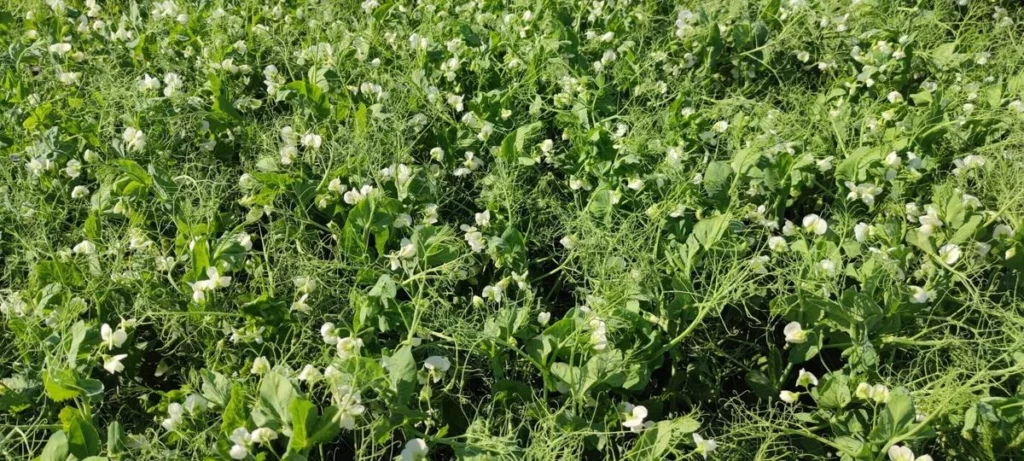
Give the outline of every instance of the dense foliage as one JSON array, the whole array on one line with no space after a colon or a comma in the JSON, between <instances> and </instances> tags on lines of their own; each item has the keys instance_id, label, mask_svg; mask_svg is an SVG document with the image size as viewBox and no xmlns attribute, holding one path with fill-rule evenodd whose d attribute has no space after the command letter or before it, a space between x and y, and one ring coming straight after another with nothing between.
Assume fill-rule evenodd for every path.
<instances>
[{"instance_id":1,"label":"dense foliage","mask_svg":"<svg viewBox=\"0 0 1024 461\"><path fill-rule=\"evenodd\" d=\"M0 0L0 458L45 460L252 459L694 459L991 460L1024 456L1024 234L1015 232L1024 222L1024 12L1015 0L686 0L409 0L163 1Z\"/></svg>"}]
</instances>

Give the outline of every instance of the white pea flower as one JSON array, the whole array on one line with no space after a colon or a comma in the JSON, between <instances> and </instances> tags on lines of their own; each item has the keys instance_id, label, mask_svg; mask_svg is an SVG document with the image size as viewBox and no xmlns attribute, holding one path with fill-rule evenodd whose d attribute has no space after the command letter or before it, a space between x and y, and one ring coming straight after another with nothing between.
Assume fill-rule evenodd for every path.
<instances>
[{"instance_id":1,"label":"white pea flower","mask_svg":"<svg viewBox=\"0 0 1024 461\"><path fill-rule=\"evenodd\" d=\"M233 459L239 460L244 459L248 456L251 442L251 433L244 427L240 427L235 429L229 437L230 440L233 444L229 451L229 455Z\"/></svg>"},{"instance_id":2,"label":"white pea flower","mask_svg":"<svg viewBox=\"0 0 1024 461\"><path fill-rule=\"evenodd\" d=\"M260 375L264 374L270 370L271 366L268 359L264 356L260 356L253 361L250 372L251 374Z\"/></svg>"},{"instance_id":3,"label":"white pea flower","mask_svg":"<svg viewBox=\"0 0 1024 461\"><path fill-rule=\"evenodd\" d=\"M81 172L81 164L78 160L72 159L66 163L64 171L66 175L70 178L74 179L80 176Z\"/></svg>"},{"instance_id":4,"label":"white pea flower","mask_svg":"<svg viewBox=\"0 0 1024 461\"><path fill-rule=\"evenodd\" d=\"M630 403L624 403L623 408L623 426L634 432L640 432L644 427L644 420L648 414L648 410L643 405L634 405Z\"/></svg>"},{"instance_id":5,"label":"white pea flower","mask_svg":"<svg viewBox=\"0 0 1024 461\"><path fill-rule=\"evenodd\" d=\"M221 276L218 270L215 266L208 267L206 272L208 277L208 281L210 282L210 286L215 289L215 288L228 287L232 281L232 277L228 276Z\"/></svg>"},{"instance_id":6,"label":"white pea flower","mask_svg":"<svg viewBox=\"0 0 1024 461\"><path fill-rule=\"evenodd\" d=\"M343 199L347 204L352 205L356 205L367 197L370 193L374 191L374 187L370 185L363 185L359 190L354 189L350 190L344 193Z\"/></svg>"},{"instance_id":7,"label":"white pea flower","mask_svg":"<svg viewBox=\"0 0 1024 461\"><path fill-rule=\"evenodd\" d=\"M891 103L895 104L903 102L904 99L901 93L897 91L891 91L887 96L888 101Z\"/></svg>"},{"instance_id":8,"label":"white pea flower","mask_svg":"<svg viewBox=\"0 0 1024 461\"><path fill-rule=\"evenodd\" d=\"M88 240L84 240L77 244L72 248L72 252L76 254L83 255L90 255L96 253L96 248L94 244Z\"/></svg>"},{"instance_id":9,"label":"white pea flower","mask_svg":"<svg viewBox=\"0 0 1024 461\"><path fill-rule=\"evenodd\" d=\"M910 302L916 304L923 304L928 302L930 295L928 291L924 288L919 286L914 286L912 285L908 287L911 289Z\"/></svg>"},{"instance_id":10,"label":"white pea flower","mask_svg":"<svg viewBox=\"0 0 1024 461\"><path fill-rule=\"evenodd\" d=\"M828 228L828 222L816 214L809 214L803 218L802 224L805 231L813 233L817 235L822 235L826 233Z\"/></svg>"},{"instance_id":11,"label":"white pea flower","mask_svg":"<svg viewBox=\"0 0 1024 461\"><path fill-rule=\"evenodd\" d=\"M428 452L428 448L426 442L420 438L415 438L407 442L400 455L400 461L419 461L425 459Z\"/></svg>"},{"instance_id":12,"label":"white pea flower","mask_svg":"<svg viewBox=\"0 0 1024 461\"><path fill-rule=\"evenodd\" d=\"M179 74L171 72L164 75L164 88L163 93L165 97L169 97L173 96L176 92L183 84L183 82Z\"/></svg>"},{"instance_id":13,"label":"white pea flower","mask_svg":"<svg viewBox=\"0 0 1024 461\"><path fill-rule=\"evenodd\" d=\"M932 457L929 455L924 455L915 458L913 451L908 447L904 445L893 445L888 450L887 454L890 461L932 461Z\"/></svg>"},{"instance_id":14,"label":"white pea flower","mask_svg":"<svg viewBox=\"0 0 1024 461\"><path fill-rule=\"evenodd\" d=\"M702 455L705 460L717 449L717 443L712 439L705 439L695 431L692 435L696 448L696 452Z\"/></svg>"},{"instance_id":15,"label":"white pea flower","mask_svg":"<svg viewBox=\"0 0 1024 461\"><path fill-rule=\"evenodd\" d=\"M136 151L136 152L141 151L145 148L146 142L146 136L143 131L134 127L127 127L124 132L122 138L129 150Z\"/></svg>"},{"instance_id":16,"label":"white pea flower","mask_svg":"<svg viewBox=\"0 0 1024 461\"><path fill-rule=\"evenodd\" d=\"M782 228L782 232L784 236L794 236L797 232L797 228L793 222L789 220L785 220L784 224Z\"/></svg>"},{"instance_id":17,"label":"white pea flower","mask_svg":"<svg viewBox=\"0 0 1024 461\"><path fill-rule=\"evenodd\" d=\"M48 49L50 53L56 54L62 56L68 53L72 49L72 45L70 43L62 42L63 43L58 43L50 45Z\"/></svg>"},{"instance_id":18,"label":"white pea flower","mask_svg":"<svg viewBox=\"0 0 1024 461\"><path fill-rule=\"evenodd\" d=\"M983 167L986 163L985 158L977 155L969 155L961 159L954 159L953 163L955 167L952 172L956 175L959 175L967 171Z\"/></svg>"},{"instance_id":19,"label":"white pea flower","mask_svg":"<svg viewBox=\"0 0 1024 461\"><path fill-rule=\"evenodd\" d=\"M347 186L342 184L340 178L334 178L329 182L328 186L328 190L337 194L340 195L344 194L347 189Z\"/></svg>"},{"instance_id":20,"label":"white pea flower","mask_svg":"<svg viewBox=\"0 0 1024 461\"><path fill-rule=\"evenodd\" d=\"M71 193L71 198L76 199L84 197L89 194L89 189L85 186L80 185L74 188Z\"/></svg>"},{"instance_id":21,"label":"white pea flower","mask_svg":"<svg viewBox=\"0 0 1024 461\"><path fill-rule=\"evenodd\" d=\"M484 210L483 212L475 214L475 221L478 226L482 227L486 227L490 224L490 220L491 216L489 210Z\"/></svg>"},{"instance_id":22,"label":"white pea flower","mask_svg":"<svg viewBox=\"0 0 1024 461\"><path fill-rule=\"evenodd\" d=\"M315 150L319 149L322 144L322 139L320 135L312 133L308 133L303 135L300 142L302 146Z\"/></svg>"},{"instance_id":23,"label":"white pea flower","mask_svg":"<svg viewBox=\"0 0 1024 461\"><path fill-rule=\"evenodd\" d=\"M805 370L806 369L800 369L795 385L807 388L818 385L818 380L816 376L812 373Z\"/></svg>"},{"instance_id":24,"label":"white pea flower","mask_svg":"<svg viewBox=\"0 0 1024 461\"><path fill-rule=\"evenodd\" d=\"M1004 238L1012 238L1015 236L1015 232L1012 228L1007 225L1003 224L999 224L994 227L992 238L998 240Z\"/></svg>"},{"instance_id":25,"label":"white pea flower","mask_svg":"<svg viewBox=\"0 0 1024 461\"><path fill-rule=\"evenodd\" d=\"M239 243L243 248L247 252L252 250L253 244L252 239L250 234L244 232L239 234L237 238Z\"/></svg>"},{"instance_id":26,"label":"white pea flower","mask_svg":"<svg viewBox=\"0 0 1024 461\"><path fill-rule=\"evenodd\" d=\"M833 168L833 164L834 156L828 156L827 158L816 160L816 165L819 171L820 172L824 173L831 170Z\"/></svg>"},{"instance_id":27,"label":"white pea flower","mask_svg":"<svg viewBox=\"0 0 1024 461\"><path fill-rule=\"evenodd\" d=\"M265 427L261 427L256 429L250 434L250 438L251 442L256 443L263 445L266 445L278 438L277 432L269 428Z\"/></svg>"},{"instance_id":28,"label":"white pea flower","mask_svg":"<svg viewBox=\"0 0 1024 461\"><path fill-rule=\"evenodd\" d=\"M346 337L338 340L337 343L337 351L339 358L343 361L353 358L359 357L363 342L361 338Z\"/></svg>"},{"instance_id":29,"label":"white pea flower","mask_svg":"<svg viewBox=\"0 0 1024 461\"><path fill-rule=\"evenodd\" d=\"M767 244L769 249L774 252L783 252L788 249L788 245L786 241L783 237L777 236L773 236L768 239Z\"/></svg>"},{"instance_id":30,"label":"white pea flower","mask_svg":"<svg viewBox=\"0 0 1024 461\"><path fill-rule=\"evenodd\" d=\"M537 322L541 325L545 325L549 322L551 317L551 313L544 311L546 312L542 312L538 313L537 318Z\"/></svg>"},{"instance_id":31,"label":"white pea flower","mask_svg":"<svg viewBox=\"0 0 1024 461\"><path fill-rule=\"evenodd\" d=\"M343 385L334 390L333 395L333 400L339 411L337 417L341 426L347 430L351 430L355 427L356 417L362 415L365 411L365 407L361 403L361 397L359 392L347 385Z\"/></svg>"},{"instance_id":32,"label":"white pea flower","mask_svg":"<svg viewBox=\"0 0 1024 461\"><path fill-rule=\"evenodd\" d=\"M182 405L178 403L172 403L168 405L168 416L162 421L161 426L168 431L173 431L179 426L183 419L184 409Z\"/></svg>"},{"instance_id":33,"label":"white pea flower","mask_svg":"<svg viewBox=\"0 0 1024 461\"><path fill-rule=\"evenodd\" d=\"M306 364L300 372L297 377L298 380L307 382L311 384L315 383L323 379L323 375L321 373L318 368L311 364Z\"/></svg>"},{"instance_id":34,"label":"white pea flower","mask_svg":"<svg viewBox=\"0 0 1024 461\"><path fill-rule=\"evenodd\" d=\"M787 324L784 328L784 333L786 342L796 344L800 344L806 342L808 338L808 332L802 328L801 323L793 321Z\"/></svg>"},{"instance_id":35,"label":"white pea flower","mask_svg":"<svg viewBox=\"0 0 1024 461\"><path fill-rule=\"evenodd\" d=\"M147 74L146 73L138 83L139 90L144 91L149 91L159 89L161 85L160 80Z\"/></svg>"},{"instance_id":36,"label":"white pea flower","mask_svg":"<svg viewBox=\"0 0 1024 461\"><path fill-rule=\"evenodd\" d=\"M871 226L865 223L861 222L854 226L854 235L857 242L863 243L866 239L869 232L871 228Z\"/></svg>"},{"instance_id":37,"label":"white pea flower","mask_svg":"<svg viewBox=\"0 0 1024 461\"><path fill-rule=\"evenodd\" d=\"M111 374L115 374L119 372L124 370L124 365L120 362L127 357L127 354L118 354L110 357L106 357L104 361L103 367L107 372Z\"/></svg>"},{"instance_id":38,"label":"white pea flower","mask_svg":"<svg viewBox=\"0 0 1024 461\"><path fill-rule=\"evenodd\" d=\"M784 402L791 404L798 402L800 393L784 390L780 392L779 398Z\"/></svg>"},{"instance_id":39,"label":"white pea flower","mask_svg":"<svg viewBox=\"0 0 1024 461\"><path fill-rule=\"evenodd\" d=\"M875 385L870 387L867 393L868 398L872 399L877 403L887 403L890 398L890 392L889 388L884 385L880 384Z\"/></svg>"},{"instance_id":40,"label":"white pea flower","mask_svg":"<svg viewBox=\"0 0 1024 461\"><path fill-rule=\"evenodd\" d=\"M948 244L941 246L938 253L941 260L947 265L953 266L960 259L961 255L961 249L957 245L953 244Z\"/></svg>"},{"instance_id":41,"label":"white pea flower","mask_svg":"<svg viewBox=\"0 0 1024 461\"><path fill-rule=\"evenodd\" d=\"M882 192L882 188L872 183L865 183L857 185L850 181L845 182L845 186L850 189L846 199L853 200L859 200L869 206L873 205L875 202L875 198Z\"/></svg>"},{"instance_id":42,"label":"white pea flower","mask_svg":"<svg viewBox=\"0 0 1024 461\"><path fill-rule=\"evenodd\" d=\"M465 225L461 225L459 228L465 232L464 238L471 248L472 252L478 253L486 249L486 242L483 237L482 233L478 231L476 227Z\"/></svg>"},{"instance_id":43,"label":"white pea flower","mask_svg":"<svg viewBox=\"0 0 1024 461\"><path fill-rule=\"evenodd\" d=\"M835 268L836 270L835 264L830 260L826 259L819 262L819 266L823 272L830 276L835 274Z\"/></svg>"},{"instance_id":44,"label":"white pea flower","mask_svg":"<svg viewBox=\"0 0 1024 461\"><path fill-rule=\"evenodd\" d=\"M321 326L320 331L323 341L327 344L334 345L338 344L340 338L339 337L338 331L334 323L330 322L326 322Z\"/></svg>"},{"instance_id":45,"label":"white pea flower","mask_svg":"<svg viewBox=\"0 0 1024 461\"><path fill-rule=\"evenodd\" d=\"M118 328L117 330L113 330L109 324L105 323L100 328L102 342L107 348L109 350L120 347L127 340L127 332L122 328Z\"/></svg>"}]
</instances>

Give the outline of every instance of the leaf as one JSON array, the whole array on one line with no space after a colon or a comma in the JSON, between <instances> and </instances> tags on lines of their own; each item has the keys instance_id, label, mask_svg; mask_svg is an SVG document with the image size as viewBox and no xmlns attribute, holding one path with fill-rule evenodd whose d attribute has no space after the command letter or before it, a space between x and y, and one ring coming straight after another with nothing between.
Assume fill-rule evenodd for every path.
<instances>
[{"instance_id":1,"label":"leaf","mask_svg":"<svg viewBox=\"0 0 1024 461\"><path fill-rule=\"evenodd\" d=\"M78 321L71 327L71 340L69 348L67 352L68 365L72 368L76 367L78 357L81 346L85 340L89 329L83 321Z\"/></svg>"},{"instance_id":2,"label":"leaf","mask_svg":"<svg viewBox=\"0 0 1024 461\"><path fill-rule=\"evenodd\" d=\"M202 379L202 396L208 401L222 408L226 406L230 395L230 381L223 375L214 371L205 369L201 371Z\"/></svg>"},{"instance_id":3,"label":"leaf","mask_svg":"<svg viewBox=\"0 0 1024 461\"><path fill-rule=\"evenodd\" d=\"M341 411L335 406L331 406L324 409L315 431L310 434L307 440L307 446L311 447L317 445L334 441L341 429L338 413Z\"/></svg>"},{"instance_id":4,"label":"leaf","mask_svg":"<svg viewBox=\"0 0 1024 461\"><path fill-rule=\"evenodd\" d=\"M932 61L938 68L943 69L950 67L959 65L964 56L955 52L956 48L956 42L952 42L950 43L943 44L930 51L929 55Z\"/></svg>"},{"instance_id":5,"label":"leaf","mask_svg":"<svg viewBox=\"0 0 1024 461\"><path fill-rule=\"evenodd\" d=\"M538 133L543 125L541 122L535 122L530 124L522 126L505 136L501 144L499 151L499 158L508 163L515 163L519 157L523 157L524 148L526 143Z\"/></svg>"},{"instance_id":6,"label":"leaf","mask_svg":"<svg viewBox=\"0 0 1024 461\"><path fill-rule=\"evenodd\" d=\"M395 394L397 404L399 408L406 408L410 398L413 394L417 385L416 368L416 364L409 345L406 345L399 349L391 356L386 359L390 382L391 391Z\"/></svg>"},{"instance_id":7,"label":"leaf","mask_svg":"<svg viewBox=\"0 0 1024 461\"><path fill-rule=\"evenodd\" d=\"M106 449L108 455L116 455L122 453L126 450L126 445L125 441L126 437L125 431L119 422L113 421L107 427L107 438Z\"/></svg>"},{"instance_id":8,"label":"leaf","mask_svg":"<svg viewBox=\"0 0 1024 461\"><path fill-rule=\"evenodd\" d=\"M357 140L361 140L365 137L367 130L367 109L366 104L360 103L354 117L354 135Z\"/></svg>"},{"instance_id":9,"label":"leaf","mask_svg":"<svg viewBox=\"0 0 1024 461\"><path fill-rule=\"evenodd\" d=\"M78 396L80 392L73 384L75 380L74 372L70 370L62 370L55 372L51 370L43 371L43 379L44 389L48 397L55 402L61 402Z\"/></svg>"},{"instance_id":10,"label":"leaf","mask_svg":"<svg viewBox=\"0 0 1024 461\"><path fill-rule=\"evenodd\" d=\"M582 369L583 384L581 391L585 393L593 387L599 384L606 384L613 387L620 387L625 380L625 376L623 372L623 360L622 351L615 350L592 356L587 362Z\"/></svg>"},{"instance_id":11,"label":"leaf","mask_svg":"<svg viewBox=\"0 0 1024 461\"><path fill-rule=\"evenodd\" d=\"M709 249L722 239L725 232L728 228L731 218L728 214L724 214L708 218L703 219L695 224L693 230L692 234L696 239L705 249Z\"/></svg>"},{"instance_id":12,"label":"leaf","mask_svg":"<svg viewBox=\"0 0 1024 461\"><path fill-rule=\"evenodd\" d=\"M979 225L981 224L982 218L980 215L975 215L970 218L961 226L957 230L947 243L958 244L962 244L973 238Z\"/></svg>"},{"instance_id":13,"label":"leaf","mask_svg":"<svg viewBox=\"0 0 1024 461\"><path fill-rule=\"evenodd\" d=\"M296 397L297 393L293 385L287 378L275 371L271 371L264 376L259 387L259 394L261 407L271 411L271 414L279 425L286 427L290 421L290 414L289 410L292 400Z\"/></svg>"},{"instance_id":14,"label":"leaf","mask_svg":"<svg viewBox=\"0 0 1024 461\"><path fill-rule=\"evenodd\" d=\"M66 461L69 454L69 448L67 435L62 431L57 431L50 437L42 451L38 461Z\"/></svg>"},{"instance_id":15,"label":"leaf","mask_svg":"<svg viewBox=\"0 0 1024 461\"><path fill-rule=\"evenodd\" d=\"M898 388L891 391L889 401L885 404L885 408L875 420L873 428L869 436L869 441L880 444L885 443L903 434L914 420L916 414L914 405L908 391L903 388Z\"/></svg>"},{"instance_id":16,"label":"leaf","mask_svg":"<svg viewBox=\"0 0 1024 461\"><path fill-rule=\"evenodd\" d=\"M397 296L397 285L393 279L387 274L382 274L373 288L369 291L368 295L374 297L382 299L382 300L393 299Z\"/></svg>"},{"instance_id":17,"label":"leaf","mask_svg":"<svg viewBox=\"0 0 1024 461\"><path fill-rule=\"evenodd\" d=\"M208 78L214 99L212 108L214 113L222 115L229 119L241 120L242 116L234 106L228 94L228 90L224 86L220 78L211 72L208 76Z\"/></svg>"},{"instance_id":18,"label":"leaf","mask_svg":"<svg viewBox=\"0 0 1024 461\"><path fill-rule=\"evenodd\" d=\"M629 452L629 458L650 460L661 459L672 459L671 452L678 445L685 440L685 436L697 431L701 424L690 416L683 416L671 420L659 421L652 427L645 430Z\"/></svg>"},{"instance_id":19,"label":"leaf","mask_svg":"<svg viewBox=\"0 0 1024 461\"><path fill-rule=\"evenodd\" d=\"M70 407L64 407L58 416L62 423L63 429L67 436L69 451L76 457L80 459L99 454L100 452L100 438L98 432L90 420L83 415L80 410Z\"/></svg>"},{"instance_id":20,"label":"leaf","mask_svg":"<svg viewBox=\"0 0 1024 461\"><path fill-rule=\"evenodd\" d=\"M728 163L720 161L714 161L709 164L704 174L702 185L709 198L721 209L727 205L729 198L729 191L731 184L731 180L733 173L733 169Z\"/></svg>"},{"instance_id":21,"label":"leaf","mask_svg":"<svg viewBox=\"0 0 1024 461\"><path fill-rule=\"evenodd\" d=\"M550 365L551 374L568 385L570 389L577 390L577 387L580 382L581 373L580 368L561 362L557 362Z\"/></svg>"},{"instance_id":22,"label":"leaf","mask_svg":"<svg viewBox=\"0 0 1024 461\"><path fill-rule=\"evenodd\" d=\"M841 372L836 372L828 374L821 378L819 385L811 390L811 395L820 408L831 409L838 409L843 408L850 403L852 399L849 384L849 378Z\"/></svg>"},{"instance_id":23,"label":"leaf","mask_svg":"<svg viewBox=\"0 0 1024 461\"><path fill-rule=\"evenodd\" d=\"M235 428L246 426L247 416L245 400L245 389L240 383L236 382L232 386L229 400L222 415L221 432L228 436Z\"/></svg>"},{"instance_id":24,"label":"leaf","mask_svg":"<svg viewBox=\"0 0 1024 461\"><path fill-rule=\"evenodd\" d=\"M315 428L318 417L316 406L308 400L302 397L293 399L289 407L289 412L292 423L292 433L288 443L288 452L293 453L301 453L310 447L308 438L309 436L308 432Z\"/></svg>"},{"instance_id":25,"label":"leaf","mask_svg":"<svg viewBox=\"0 0 1024 461\"><path fill-rule=\"evenodd\" d=\"M871 455L870 446L861 441L849 436L842 436L835 439L834 443L837 449L844 454L858 460Z\"/></svg>"},{"instance_id":26,"label":"leaf","mask_svg":"<svg viewBox=\"0 0 1024 461\"><path fill-rule=\"evenodd\" d=\"M84 226L84 232L87 238L92 241L97 241L101 240L101 225L98 211L92 211L86 219Z\"/></svg>"}]
</instances>

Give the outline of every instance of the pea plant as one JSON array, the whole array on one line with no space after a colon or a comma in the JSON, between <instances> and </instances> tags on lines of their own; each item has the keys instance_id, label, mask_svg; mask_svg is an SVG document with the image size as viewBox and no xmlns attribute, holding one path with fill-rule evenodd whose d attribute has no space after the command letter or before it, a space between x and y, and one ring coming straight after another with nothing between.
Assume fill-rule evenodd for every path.
<instances>
[{"instance_id":1,"label":"pea plant","mask_svg":"<svg viewBox=\"0 0 1024 461\"><path fill-rule=\"evenodd\" d=\"M1011 0L363 0L0 0L0 458L16 460L419 460L618 459L915 461L1024 459L1024 233L1015 233L1024 223L1024 6Z\"/></svg>"}]
</instances>

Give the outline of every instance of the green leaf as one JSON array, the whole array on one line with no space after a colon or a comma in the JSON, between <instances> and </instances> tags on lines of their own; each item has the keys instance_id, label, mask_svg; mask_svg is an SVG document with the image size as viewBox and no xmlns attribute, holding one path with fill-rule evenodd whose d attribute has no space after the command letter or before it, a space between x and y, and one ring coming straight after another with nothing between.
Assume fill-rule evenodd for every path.
<instances>
[{"instance_id":1,"label":"green leaf","mask_svg":"<svg viewBox=\"0 0 1024 461\"><path fill-rule=\"evenodd\" d=\"M663 459L674 459L671 455L674 449L684 441L686 436L700 429L700 423L688 415L669 420L659 421L652 427L645 430L629 452L629 459L644 459L648 460Z\"/></svg>"},{"instance_id":2,"label":"green leaf","mask_svg":"<svg viewBox=\"0 0 1024 461\"><path fill-rule=\"evenodd\" d=\"M236 382L232 386L229 400L224 410L222 417L221 432L227 436L236 428L245 426L248 418L247 415L245 399L245 390L241 383Z\"/></svg>"},{"instance_id":3,"label":"green leaf","mask_svg":"<svg viewBox=\"0 0 1024 461\"><path fill-rule=\"evenodd\" d=\"M64 369L59 371L47 370L43 372L43 379L44 389L48 397L55 402L61 402L78 396L80 392L75 385L75 375L73 371Z\"/></svg>"},{"instance_id":4,"label":"green leaf","mask_svg":"<svg viewBox=\"0 0 1024 461\"><path fill-rule=\"evenodd\" d=\"M213 104L213 112L220 115L224 116L229 119L239 120L243 118L234 106L228 94L228 90L224 86L220 78L211 72L208 76L210 87L214 97Z\"/></svg>"},{"instance_id":5,"label":"green leaf","mask_svg":"<svg viewBox=\"0 0 1024 461\"><path fill-rule=\"evenodd\" d=\"M366 104L360 103L354 117L354 135L357 140L361 140L365 137L367 130L367 109Z\"/></svg>"},{"instance_id":6,"label":"green leaf","mask_svg":"<svg viewBox=\"0 0 1024 461\"><path fill-rule=\"evenodd\" d=\"M410 398L415 391L417 383L416 371L417 367L409 345L406 345L399 349L391 356L386 359L390 382L390 389L395 395L396 400L395 404L400 408L406 408Z\"/></svg>"},{"instance_id":7,"label":"green leaf","mask_svg":"<svg viewBox=\"0 0 1024 461\"><path fill-rule=\"evenodd\" d=\"M733 173L733 169L728 163L720 161L714 161L709 164L703 178L702 185L709 198L721 209L725 207L729 200L729 191L731 184L731 180Z\"/></svg>"},{"instance_id":8,"label":"green leaf","mask_svg":"<svg viewBox=\"0 0 1024 461\"><path fill-rule=\"evenodd\" d=\"M319 419L316 429L309 436L307 440L307 446L311 447L317 445L331 442L335 440L341 429L339 413L341 411L335 406L331 406L324 409L322 415Z\"/></svg>"},{"instance_id":9,"label":"green leaf","mask_svg":"<svg viewBox=\"0 0 1024 461\"><path fill-rule=\"evenodd\" d=\"M612 387L620 387L625 380L623 355L621 351L613 350L604 353L592 356L583 367L582 372L583 384L581 392L586 392L598 384L606 384Z\"/></svg>"},{"instance_id":10,"label":"green leaf","mask_svg":"<svg viewBox=\"0 0 1024 461\"><path fill-rule=\"evenodd\" d=\"M963 55L955 52L956 48L956 42L943 44L930 51L929 55L932 61L939 69L943 69L956 66L960 64L964 58Z\"/></svg>"},{"instance_id":11,"label":"green leaf","mask_svg":"<svg viewBox=\"0 0 1024 461\"><path fill-rule=\"evenodd\" d=\"M107 427L107 440L106 449L108 455L116 455L122 453L126 450L126 434L119 422L113 421Z\"/></svg>"},{"instance_id":12,"label":"green leaf","mask_svg":"<svg viewBox=\"0 0 1024 461\"><path fill-rule=\"evenodd\" d=\"M205 369L201 371L202 379L202 395L206 400L219 407L225 407L229 398L231 385L229 380L223 375L214 371Z\"/></svg>"},{"instance_id":13,"label":"green leaf","mask_svg":"<svg viewBox=\"0 0 1024 461\"><path fill-rule=\"evenodd\" d=\"M254 413L254 421L261 425L269 425L273 423L279 424L279 427L288 425L290 421L290 414L289 410L292 400L296 398L297 392L291 382L285 377L275 371L271 371L264 376L259 388L259 392L261 408L270 411L270 416L274 417L274 421L255 421L256 415Z\"/></svg>"},{"instance_id":14,"label":"green leaf","mask_svg":"<svg viewBox=\"0 0 1024 461\"><path fill-rule=\"evenodd\" d=\"M92 211L86 219L84 226L84 232L87 238L92 241L97 241L101 240L101 223L99 217L99 213L96 211Z\"/></svg>"},{"instance_id":15,"label":"green leaf","mask_svg":"<svg viewBox=\"0 0 1024 461\"><path fill-rule=\"evenodd\" d=\"M818 386L811 390L811 395L820 408L831 409L838 409L843 408L850 403L852 398L849 383L849 378L841 372L833 372L822 377Z\"/></svg>"},{"instance_id":16,"label":"green leaf","mask_svg":"<svg viewBox=\"0 0 1024 461\"><path fill-rule=\"evenodd\" d=\"M66 461L69 454L69 447L67 435L62 431L57 431L50 437L42 451L38 461Z\"/></svg>"},{"instance_id":17,"label":"green leaf","mask_svg":"<svg viewBox=\"0 0 1024 461\"><path fill-rule=\"evenodd\" d=\"M695 224L692 234L696 239L705 249L709 249L720 241L728 228L731 218L728 214L724 214L708 218L703 219Z\"/></svg>"},{"instance_id":18,"label":"green leaf","mask_svg":"<svg viewBox=\"0 0 1024 461\"><path fill-rule=\"evenodd\" d=\"M856 459L862 459L871 454L870 446L861 441L849 436L842 436L835 439L834 443L841 453Z\"/></svg>"},{"instance_id":19,"label":"green leaf","mask_svg":"<svg viewBox=\"0 0 1024 461\"><path fill-rule=\"evenodd\" d=\"M891 391L889 401L885 404L885 408L876 419L872 430L869 436L869 441L880 444L885 443L901 435L906 431L914 420L916 414L914 405L908 391L903 388L898 388Z\"/></svg>"},{"instance_id":20,"label":"green leaf","mask_svg":"<svg viewBox=\"0 0 1024 461\"><path fill-rule=\"evenodd\" d=\"M67 355L69 367L74 368L76 367L78 357L81 346L85 340L89 329L83 321L78 321L71 327L71 340Z\"/></svg>"},{"instance_id":21,"label":"green leaf","mask_svg":"<svg viewBox=\"0 0 1024 461\"><path fill-rule=\"evenodd\" d=\"M525 144L531 140L540 130L543 125L541 122L535 122L518 128L504 137L499 150L499 158L510 164L516 162L519 157L524 157Z\"/></svg>"},{"instance_id":22,"label":"green leaf","mask_svg":"<svg viewBox=\"0 0 1024 461\"><path fill-rule=\"evenodd\" d=\"M100 452L100 440L99 433L93 425L79 410L72 407L64 407L58 416L62 423L63 429L67 436L68 444L71 454L80 459L99 454Z\"/></svg>"},{"instance_id":23,"label":"green leaf","mask_svg":"<svg viewBox=\"0 0 1024 461\"><path fill-rule=\"evenodd\" d=\"M289 408L289 412L292 423L292 434L288 444L288 452L293 453L301 453L310 447L309 442L309 431L314 429L318 418L316 406L308 400L302 397L298 397L292 401Z\"/></svg>"}]
</instances>

